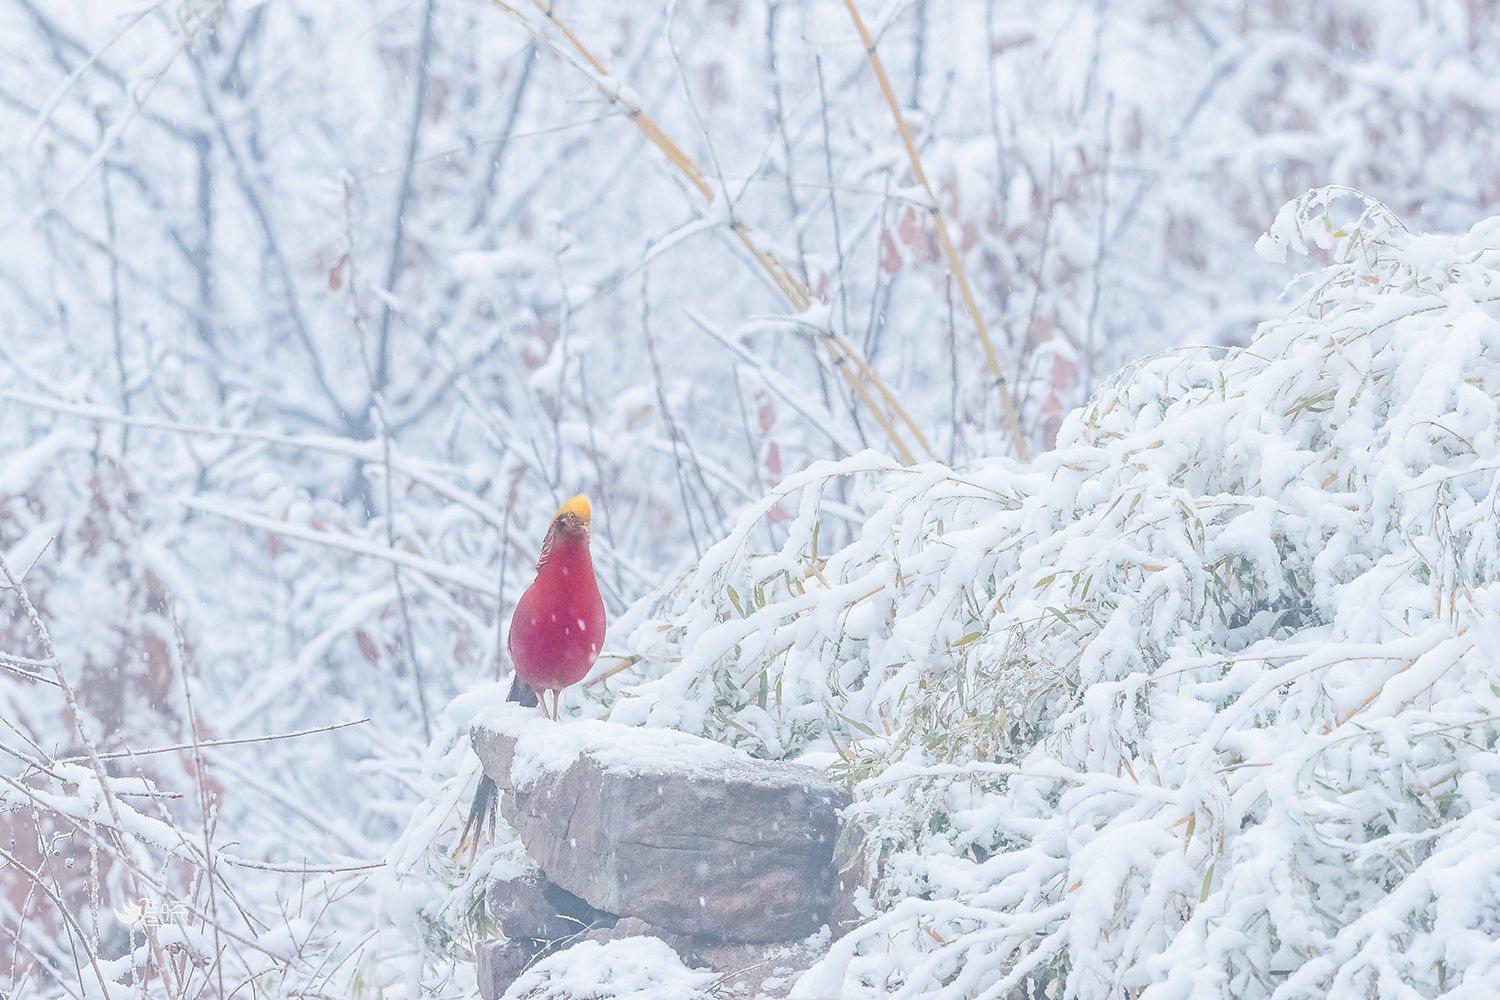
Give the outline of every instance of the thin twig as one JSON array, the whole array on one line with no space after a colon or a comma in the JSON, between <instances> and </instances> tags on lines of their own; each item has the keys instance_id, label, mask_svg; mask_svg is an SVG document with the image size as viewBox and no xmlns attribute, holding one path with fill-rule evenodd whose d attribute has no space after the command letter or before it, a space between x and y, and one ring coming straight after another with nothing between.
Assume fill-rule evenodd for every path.
<instances>
[{"instance_id":1,"label":"thin twig","mask_svg":"<svg viewBox=\"0 0 1500 1000\"><path fill-rule=\"evenodd\" d=\"M129 415L132 407L132 395L129 383L124 354L122 307L116 218L110 182L110 169L106 164L100 171L100 182L103 206L105 211L106 233L110 249L109 258L109 275L111 314L111 330L113 342L113 355L119 387L122 411ZM121 433L120 451L123 455L128 451L129 429L125 427Z\"/></svg>"},{"instance_id":2,"label":"thin twig","mask_svg":"<svg viewBox=\"0 0 1500 1000\"><path fill-rule=\"evenodd\" d=\"M373 394L385 393L389 378L389 341L395 301L394 296L401 269L406 214L412 194L412 180L425 110L429 78L428 65L432 44L435 0L426 0L416 64L416 82L411 121L407 136L405 165L400 180L395 208L385 284L386 295L382 297L383 306L373 363Z\"/></svg>"},{"instance_id":3,"label":"thin twig","mask_svg":"<svg viewBox=\"0 0 1500 1000\"><path fill-rule=\"evenodd\" d=\"M151 748L142 750L129 750L98 753L99 760L106 760L130 757L134 758L162 754L240 745L261 744L340 730L369 722L370 718L366 718L290 732L250 737L197 741L193 743ZM88 758L80 755L56 759L58 763L78 763Z\"/></svg>"},{"instance_id":4,"label":"thin twig","mask_svg":"<svg viewBox=\"0 0 1500 1000\"><path fill-rule=\"evenodd\" d=\"M822 126L825 172L828 188L829 205L837 264L837 277L841 317L846 333L848 328L849 316L847 296L847 284L844 273L846 268L836 194L832 159L831 136L828 113L828 105L821 56L814 59L822 116Z\"/></svg>"},{"instance_id":5,"label":"thin twig","mask_svg":"<svg viewBox=\"0 0 1500 1000\"><path fill-rule=\"evenodd\" d=\"M0 668L23 678L49 684L56 686L56 681L40 673L32 672L39 669L51 669L54 665L50 660L38 660L6 653L0 653Z\"/></svg>"},{"instance_id":6,"label":"thin twig","mask_svg":"<svg viewBox=\"0 0 1500 1000\"><path fill-rule=\"evenodd\" d=\"M766 71L771 81L775 115L774 124L781 142L784 162L782 171L792 232L797 250L797 265L801 282L806 286L808 279L805 248L800 218L801 211L795 193L793 182L793 157L777 63L776 27L780 4L777 0L768 3L766 14L767 63ZM825 382L823 390L827 402L827 388Z\"/></svg>"},{"instance_id":7,"label":"thin twig","mask_svg":"<svg viewBox=\"0 0 1500 1000\"><path fill-rule=\"evenodd\" d=\"M844 457L858 450L856 444L840 437L833 415L827 411L816 411L813 403L803 399L800 388L792 385L778 372L764 363L760 358L729 337L717 330L696 312L689 309L684 313L692 323L755 370L764 385L806 420L809 426L826 437L834 447L836 457Z\"/></svg>"},{"instance_id":8,"label":"thin twig","mask_svg":"<svg viewBox=\"0 0 1500 1000\"><path fill-rule=\"evenodd\" d=\"M534 39L528 43L521 56L522 68L499 138L492 141L495 148L490 156L480 194L468 225L469 230L477 229L482 223L495 191L495 183L512 140L520 137L514 131L538 55L537 45Z\"/></svg>"},{"instance_id":9,"label":"thin twig","mask_svg":"<svg viewBox=\"0 0 1500 1000\"><path fill-rule=\"evenodd\" d=\"M209 827L212 812L203 758L199 745L198 726L195 708L192 699L185 643L175 607L170 610L177 654L177 668L182 680L189 732L192 738L191 746L194 772L194 781L198 789L202 846L209 900L209 908L216 952L222 953L223 946L220 935L214 855ZM219 996L227 996L223 979L223 961L214 964L217 975Z\"/></svg>"},{"instance_id":10,"label":"thin twig","mask_svg":"<svg viewBox=\"0 0 1500 1000\"><path fill-rule=\"evenodd\" d=\"M896 122L898 133L908 153L914 177L927 192L930 202L929 209L939 241L972 319L984 350L987 366L993 377L1000 396L1006 424L1010 431L1017 456L1024 462L1029 460L1023 429L1008 387L1006 378L961 261L949 235L938 200L928 180L911 137L911 130L906 122L878 53L876 43L869 33L852 0L843 0L863 43L885 99Z\"/></svg>"},{"instance_id":11,"label":"thin twig","mask_svg":"<svg viewBox=\"0 0 1500 1000\"><path fill-rule=\"evenodd\" d=\"M494 584L477 573L418 556L401 548L393 548L363 541L351 535L341 535L244 512L200 498L183 496L176 499L180 504L195 510L221 517L284 537L311 542L347 552L401 564L436 579L483 594L494 594Z\"/></svg>"},{"instance_id":12,"label":"thin twig","mask_svg":"<svg viewBox=\"0 0 1500 1000\"><path fill-rule=\"evenodd\" d=\"M228 125L214 100L206 72L196 54L188 49L188 60L194 71L205 110L211 119L230 163L235 181L250 208L264 239L267 253L283 295L293 331L306 354L309 369L320 392L332 409L332 415L336 418L346 410L331 383L321 355L316 348L298 296L293 270L256 184L242 154L230 136Z\"/></svg>"},{"instance_id":13,"label":"thin twig","mask_svg":"<svg viewBox=\"0 0 1500 1000\"><path fill-rule=\"evenodd\" d=\"M392 551L396 551L391 432L385 406L385 373L381 367L386 358L390 306L388 300L378 343L379 358L372 363L365 344L365 331L356 299L357 289L356 256L353 240L352 203L353 197L352 186L346 184L344 206L345 215L348 305L361 359L370 387L370 404L380 435L383 470L384 515L387 546ZM431 741L431 724L423 672L416 647L406 591L398 562L392 561L391 568L404 635L403 652L413 678L425 739ZM398 211L396 245L391 258L391 279L392 283L399 265L400 214L404 209L404 194ZM424 35L424 46L430 42L432 0L429 0ZM417 120L421 117L421 94L425 93L425 72L419 90ZM417 126L414 122L411 138L411 151L415 149Z\"/></svg>"},{"instance_id":14,"label":"thin twig","mask_svg":"<svg viewBox=\"0 0 1500 1000\"><path fill-rule=\"evenodd\" d=\"M607 100L616 105L692 184L706 202L712 203L716 197L702 170L609 75L601 63L541 0L531 1L568 43L566 48L506 0L490 0L494 6L506 12L587 77ZM880 408L861 381L867 378L888 402L894 398L868 364L847 342L823 341L823 347L862 405L872 414L906 465L917 461L910 448L905 444L890 415ZM805 312L812 304L812 296L787 266L771 251L763 247L754 229L733 214L731 206L727 226L765 272L796 312ZM896 412L912 434L921 440L921 431L899 408Z\"/></svg>"},{"instance_id":15,"label":"thin twig","mask_svg":"<svg viewBox=\"0 0 1500 1000\"><path fill-rule=\"evenodd\" d=\"M333 454L363 462L382 461L382 451L375 442L320 435L297 436L245 429L201 425L178 421L129 416L108 409L23 393L8 391L0 393L0 398L85 419L103 421L185 435L226 438L256 442L273 446ZM425 486L444 498L466 508L490 525L501 529L506 523L501 513L479 497L433 474L424 467L425 463L392 450L389 464L414 482ZM518 535L511 543L520 543Z\"/></svg>"},{"instance_id":16,"label":"thin twig","mask_svg":"<svg viewBox=\"0 0 1500 1000\"><path fill-rule=\"evenodd\" d=\"M72 914L72 909L57 891L50 887L39 871L31 869L3 847L0 847L0 861L6 862L5 867L22 872L34 886L42 891L53 904L54 909L68 930L70 947L75 933L80 939L86 936ZM88 953L88 964L93 972L106 999L110 997L109 985L95 955ZM80 989L83 984L82 966L78 964L75 951L75 971L79 979ZM17 945L21 943L19 931L12 931L13 939ZM59 986L65 982L60 979L56 979ZM50 963L44 963L44 967L51 967Z\"/></svg>"},{"instance_id":17,"label":"thin twig","mask_svg":"<svg viewBox=\"0 0 1500 1000\"><path fill-rule=\"evenodd\" d=\"M957 336L955 323L952 290L952 279L951 274L945 284L946 315L949 338L950 364L950 396L951 428L950 445L948 453L948 463L951 467L955 461L960 425L958 403L958 391Z\"/></svg>"},{"instance_id":18,"label":"thin twig","mask_svg":"<svg viewBox=\"0 0 1500 1000\"><path fill-rule=\"evenodd\" d=\"M642 279L642 302L641 325L649 362L654 377L658 402L671 445L686 525L697 557L701 560L703 552L693 521L689 492L683 469L684 464L678 450L682 436L672 414L666 397L663 379L656 353L650 326L650 304L647 272Z\"/></svg>"},{"instance_id":19,"label":"thin twig","mask_svg":"<svg viewBox=\"0 0 1500 1000\"><path fill-rule=\"evenodd\" d=\"M1097 224L1095 255L1092 268L1092 289L1086 323L1084 351L1083 385L1092 386L1096 349L1095 344L1098 310L1101 301L1102 277L1107 245L1106 233L1109 205L1109 178L1111 154L1111 129L1114 106L1114 91L1107 93L1104 114L1099 186L1100 202Z\"/></svg>"},{"instance_id":20,"label":"thin twig","mask_svg":"<svg viewBox=\"0 0 1500 1000\"><path fill-rule=\"evenodd\" d=\"M50 632L23 585L13 575L2 554L0 554L0 572L21 606L25 616L52 669L74 723L74 728L86 751L100 791L116 830L124 829L119 806L96 747L84 724L85 716L73 690L67 680L50 637ZM168 978L167 967L158 939L153 930L147 927L147 938L164 980ZM133 887L139 892L139 871L134 858L122 853L121 857L132 877Z\"/></svg>"}]
</instances>

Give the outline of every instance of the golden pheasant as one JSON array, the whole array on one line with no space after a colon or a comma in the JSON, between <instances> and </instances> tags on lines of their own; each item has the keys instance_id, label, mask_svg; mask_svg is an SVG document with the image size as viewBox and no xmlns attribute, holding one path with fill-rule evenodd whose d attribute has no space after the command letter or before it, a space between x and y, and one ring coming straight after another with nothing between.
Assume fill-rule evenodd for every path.
<instances>
[{"instance_id":1,"label":"golden pheasant","mask_svg":"<svg viewBox=\"0 0 1500 1000\"><path fill-rule=\"evenodd\" d=\"M536 578L519 599L514 610L507 645L516 673L507 699L530 707L540 701L544 714L556 720L561 690L583 679L598 657L606 626L605 610L592 566L589 545L591 510L587 497L579 494L562 504L551 521L538 556ZM466 846L477 852L477 835L487 816L492 818L496 787L487 775L482 777L460 841L460 854ZM546 692L553 693L552 706L548 711Z\"/></svg>"},{"instance_id":2,"label":"golden pheasant","mask_svg":"<svg viewBox=\"0 0 1500 1000\"><path fill-rule=\"evenodd\" d=\"M516 603L507 644L515 669L516 679L538 693L544 713L557 719L560 690L582 680L597 658L606 626L605 611L593 570L589 547L590 504L582 494L565 502L555 514L544 539L538 560L536 579ZM544 693L553 692L552 708L549 713Z\"/></svg>"}]
</instances>

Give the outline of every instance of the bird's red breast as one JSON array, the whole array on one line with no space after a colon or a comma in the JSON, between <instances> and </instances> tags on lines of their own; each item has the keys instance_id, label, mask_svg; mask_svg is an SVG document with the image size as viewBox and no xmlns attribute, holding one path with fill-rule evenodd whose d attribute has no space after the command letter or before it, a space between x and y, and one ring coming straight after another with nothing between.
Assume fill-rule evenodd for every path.
<instances>
[{"instance_id":1,"label":"bird's red breast","mask_svg":"<svg viewBox=\"0 0 1500 1000\"><path fill-rule=\"evenodd\" d=\"M599 655L606 626L604 606L596 582L589 550L590 507L586 498L578 495L562 505L554 516L544 540L534 582L519 599L512 618L508 646L518 677L536 690L559 690L583 679Z\"/></svg>"}]
</instances>

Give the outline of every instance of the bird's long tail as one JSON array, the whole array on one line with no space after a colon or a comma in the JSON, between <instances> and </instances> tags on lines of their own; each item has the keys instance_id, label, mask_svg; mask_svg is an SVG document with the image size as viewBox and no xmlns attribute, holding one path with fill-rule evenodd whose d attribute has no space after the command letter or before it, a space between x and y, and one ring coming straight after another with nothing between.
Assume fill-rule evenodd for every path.
<instances>
[{"instance_id":1,"label":"bird's long tail","mask_svg":"<svg viewBox=\"0 0 1500 1000\"><path fill-rule=\"evenodd\" d=\"M519 676L514 676L507 700L519 703L523 707L537 707L538 703L537 692L529 685L521 681Z\"/></svg>"},{"instance_id":2,"label":"bird's long tail","mask_svg":"<svg viewBox=\"0 0 1500 1000\"><path fill-rule=\"evenodd\" d=\"M467 851L471 868L476 856L481 832L488 828L489 838L493 839L496 813L498 805L498 790L492 778L487 774L482 774L461 835L456 857L462 858ZM536 691L516 676L513 681L507 700L518 703L524 707L537 707L538 701Z\"/></svg>"}]
</instances>

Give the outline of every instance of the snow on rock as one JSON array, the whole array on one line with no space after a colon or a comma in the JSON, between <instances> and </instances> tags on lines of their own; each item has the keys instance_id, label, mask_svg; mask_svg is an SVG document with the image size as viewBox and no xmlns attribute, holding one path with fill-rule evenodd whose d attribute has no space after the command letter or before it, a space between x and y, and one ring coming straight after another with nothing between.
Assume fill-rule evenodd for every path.
<instances>
[{"instance_id":1,"label":"snow on rock","mask_svg":"<svg viewBox=\"0 0 1500 1000\"><path fill-rule=\"evenodd\" d=\"M677 933L743 941L787 941L816 931L828 918L839 811L850 797L817 770L791 763L755 760L742 751L682 733L585 720L554 722L513 704L494 706L477 717L471 737L488 775L507 792L502 801L503 813L550 881L606 913L639 918Z\"/></svg>"},{"instance_id":2,"label":"snow on rock","mask_svg":"<svg viewBox=\"0 0 1500 1000\"><path fill-rule=\"evenodd\" d=\"M689 969L669 946L654 937L630 937L602 943L587 940L541 960L514 982L504 994L505 1000L708 1000L707 988L717 976L710 972Z\"/></svg>"},{"instance_id":3,"label":"snow on rock","mask_svg":"<svg viewBox=\"0 0 1500 1000\"><path fill-rule=\"evenodd\" d=\"M746 752L688 734L666 729L630 727L600 720L570 719L562 724L542 717L536 710L508 701L487 707L472 717L470 729L496 751L506 753L506 762L495 777L504 779L502 787L527 789L545 776L561 774L584 756L614 773L627 774L656 770L665 761L684 776L711 777L727 769L756 770L757 764Z\"/></svg>"}]
</instances>

